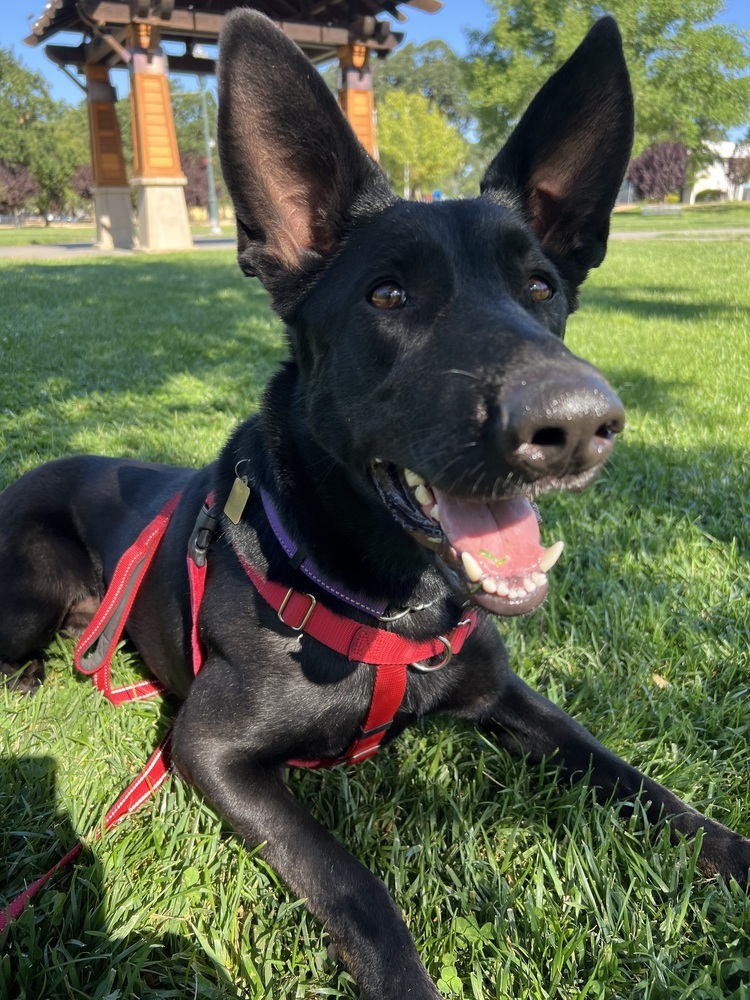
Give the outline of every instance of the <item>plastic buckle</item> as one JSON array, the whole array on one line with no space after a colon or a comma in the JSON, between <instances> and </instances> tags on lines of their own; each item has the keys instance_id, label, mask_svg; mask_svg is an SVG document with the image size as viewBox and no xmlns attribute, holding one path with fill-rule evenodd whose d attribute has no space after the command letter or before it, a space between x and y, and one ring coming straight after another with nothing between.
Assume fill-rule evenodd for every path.
<instances>
[{"instance_id":1,"label":"plastic buckle","mask_svg":"<svg viewBox=\"0 0 750 1000\"><path fill-rule=\"evenodd\" d=\"M189 545L189 553L194 563L200 568L205 564L208 547L218 529L219 519L210 512L214 509L204 504L196 519Z\"/></svg>"}]
</instances>

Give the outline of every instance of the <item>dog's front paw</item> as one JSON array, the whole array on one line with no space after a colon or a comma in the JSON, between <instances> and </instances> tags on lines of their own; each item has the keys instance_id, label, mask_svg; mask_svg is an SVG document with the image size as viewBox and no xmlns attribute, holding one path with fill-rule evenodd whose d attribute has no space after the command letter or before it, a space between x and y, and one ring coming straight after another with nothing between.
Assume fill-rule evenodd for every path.
<instances>
[{"instance_id":1,"label":"dog's front paw","mask_svg":"<svg viewBox=\"0 0 750 1000\"><path fill-rule=\"evenodd\" d=\"M42 683L44 671L43 664L40 659L30 660L26 665L13 664L0 661L0 676L8 688L26 694L33 694Z\"/></svg>"},{"instance_id":2,"label":"dog's front paw","mask_svg":"<svg viewBox=\"0 0 750 1000\"><path fill-rule=\"evenodd\" d=\"M719 875L728 880L733 879L746 891L750 886L748 878L750 870L750 840L717 823L712 823L706 829L698 863L699 868L705 875Z\"/></svg>"}]
</instances>

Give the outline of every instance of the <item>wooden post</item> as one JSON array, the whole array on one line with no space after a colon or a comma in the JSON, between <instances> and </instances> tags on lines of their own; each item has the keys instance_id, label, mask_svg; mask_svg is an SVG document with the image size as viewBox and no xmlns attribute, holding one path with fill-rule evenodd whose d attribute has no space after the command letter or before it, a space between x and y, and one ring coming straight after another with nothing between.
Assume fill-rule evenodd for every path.
<instances>
[{"instance_id":1,"label":"wooden post","mask_svg":"<svg viewBox=\"0 0 750 1000\"><path fill-rule=\"evenodd\" d=\"M166 57L159 45L158 30L148 25L131 23L128 28L131 112L134 153L134 177L132 183L136 190L140 248L149 251L188 249L193 245L184 193L186 181L181 165L169 93Z\"/></svg>"},{"instance_id":2,"label":"wooden post","mask_svg":"<svg viewBox=\"0 0 750 1000\"><path fill-rule=\"evenodd\" d=\"M122 148L120 130L115 108L117 98L115 90L110 84L108 67L100 64L86 64L85 68L90 144L92 160L93 189L97 234L96 245L102 249L120 248L133 249L134 237L131 200Z\"/></svg>"},{"instance_id":3,"label":"wooden post","mask_svg":"<svg viewBox=\"0 0 750 1000\"><path fill-rule=\"evenodd\" d=\"M374 99L368 49L365 45L355 44L338 48L340 75L338 95L339 104L350 123L358 139L370 155L377 160L378 156Z\"/></svg>"}]
</instances>

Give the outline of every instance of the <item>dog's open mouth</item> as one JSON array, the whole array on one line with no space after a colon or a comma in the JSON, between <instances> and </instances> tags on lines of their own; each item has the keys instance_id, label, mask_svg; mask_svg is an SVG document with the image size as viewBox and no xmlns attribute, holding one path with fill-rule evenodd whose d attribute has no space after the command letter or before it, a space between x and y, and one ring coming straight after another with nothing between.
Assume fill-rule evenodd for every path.
<instances>
[{"instance_id":1,"label":"dog's open mouth","mask_svg":"<svg viewBox=\"0 0 750 1000\"><path fill-rule=\"evenodd\" d=\"M383 462L375 462L372 467L373 478L382 499L394 518L422 544L436 552L453 582L465 590L471 600L495 614L509 616L530 613L544 600L548 589L547 574L562 553L563 542L556 542L548 548L541 545L536 507L525 496L517 496L501 499L469 499L451 495L428 483L419 475L407 469L402 470Z\"/></svg>"}]
</instances>

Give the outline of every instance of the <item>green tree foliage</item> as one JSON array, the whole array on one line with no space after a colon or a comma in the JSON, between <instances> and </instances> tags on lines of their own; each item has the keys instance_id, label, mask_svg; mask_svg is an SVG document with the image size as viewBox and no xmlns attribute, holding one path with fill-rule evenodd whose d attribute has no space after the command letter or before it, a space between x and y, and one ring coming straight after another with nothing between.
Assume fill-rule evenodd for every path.
<instances>
[{"instance_id":1,"label":"green tree foliage","mask_svg":"<svg viewBox=\"0 0 750 1000\"><path fill-rule=\"evenodd\" d=\"M420 93L464 134L471 127L473 119L469 100L467 70L466 65L444 41L434 40L420 45L408 43L386 59L375 61L373 68L373 83L376 101L381 101L393 88L412 93Z\"/></svg>"},{"instance_id":2,"label":"green tree foliage","mask_svg":"<svg viewBox=\"0 0 750 1000\"><path fill-rule=\"evenodd\" d=\"M633 82L636 111L636 154L654 144L670 140L682 142L690 152L692 170L701 165L703 143L723 136L727 130L745 124L750 116L750 36L735 27L714 23L723 6L723 0L610 0L605 5L586 0L489 0L497 15L488 32L473 32L470 43L471 95L483 140L498 141L506 136L537 89L577 46L592 23L606 11L617 17Z\"/></svg>"},{"instance_id":3,"label":"green tree foliage","mask_svg":"<svg viewBox=\"0 0 750 1000\"><path fill-rule=\"evenodd\" d=\"M30 143L36 127L54 115L55 106L43 77L26 69L16 58L11 50L0 48L0 161L28 165Z\"/></svg>"},{"instance_id":4,"label":"green tree foliage","mask_svg":"<svg viewBox=\"0 0 750 1000\"><path fill-rule=\"evenodd\" d=\"M34 200L35 206L44 214L63 207L72 193L71 183L74 173L89 157L87 136L88 132L85 103L76 108L51 98L47 84L41 76L26 69L10 50L0 48L0 160L27 167L38 187Z\"/></svg>"},{"instance_id":5,"label":"green tree foliage","mask_svg":"<svg viewBox=\"0 0 750 1000\"><path fill-rule=\"evenodd\" d=\"M453 181L457 177L466 155L466 143L460 133L423 94L391 89L381 99L378 106L378 139L381 162L397 192L409 188L413 192L419 189L426 193L436 188L446 189L452 194Z\"/></svg>"},{"instance_id":6,"label":"green tree foliage","mask_svg":"<svg viewBox=\"0 0 750 1000\"><path fill-rule=\"evenodd\" d=\"M180 81L170 79L170 95L178 143L181 154L195 153L205 155L205 144L201 95L199 90L187 90ZM214 94L209 87L206 91L206 98L210 133L215 139L217 127L217 102Z\"/></svg>"}]
</instances>

